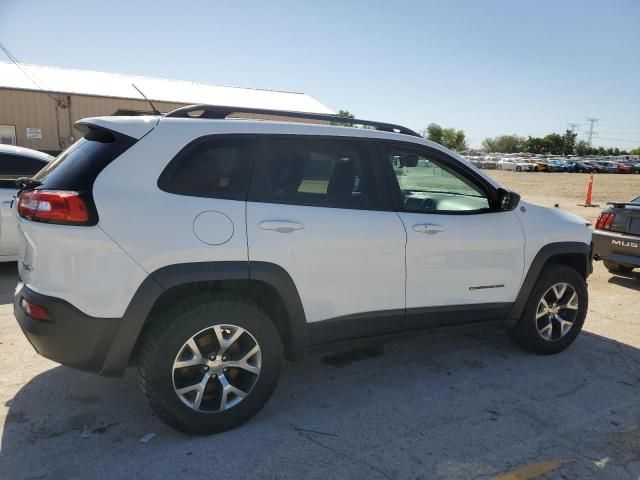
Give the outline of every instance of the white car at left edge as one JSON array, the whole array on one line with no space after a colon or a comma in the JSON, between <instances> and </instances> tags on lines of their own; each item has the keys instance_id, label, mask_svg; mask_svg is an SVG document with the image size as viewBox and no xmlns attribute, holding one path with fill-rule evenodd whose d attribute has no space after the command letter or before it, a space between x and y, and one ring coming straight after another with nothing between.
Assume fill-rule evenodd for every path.
<instances>
[{"instance_id":1,"label":"white car at left edge","mask_svg":"<svg viewBox=\"0 0 640 480\"><path fill-rule=\"evenodd\" d=\"M19 251L19 239L15 214L13 208L13 200L18 190L15 180L21 177L31 177L55 158L45 153L30 149L11 145L0 145L0 262L17 261Z\"/></svg>"}]
</instances>

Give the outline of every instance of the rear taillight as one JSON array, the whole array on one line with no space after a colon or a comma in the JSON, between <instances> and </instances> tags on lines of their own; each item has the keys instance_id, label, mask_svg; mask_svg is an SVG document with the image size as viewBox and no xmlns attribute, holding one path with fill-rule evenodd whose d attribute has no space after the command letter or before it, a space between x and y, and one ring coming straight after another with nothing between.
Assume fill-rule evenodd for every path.
<instances>
[{"instance_id":1,"label":"rear taillight","mask_svg":"<svg viewBox=\"0 0 640 480\"><path fill-rule=\"evenodd\" d=\"M51 321L52 319L50 312L46 308L39 305L33 303L29 301L24 298L22 298L20 303L22 307L29 316L35 319L43 321Z\"/></svg>"},{"instance_id":2,"label":"rear taillight","mask_svg":"<svg viewBox=\"0 0 640 480\"><path fill-rule=\"evenodd\" d=\"M615 214L607 213L601 213L597 220L595 228L601 230L610 230L613 222L615 218Z\"/></svg>"},{"instance_id":3,"label":"rear taillight","mask_svg":"<svg viewBox=\"0 0 640 480\"><path fill-rule=\"evenodd\" d=\"M86 202L78 192L53 190L31 190L22 193L18 199L18 214L22 217L29 220L49 223L68 224L85 224L89 222L90 215L88 206Z\"/></svg>"}]
</instances>

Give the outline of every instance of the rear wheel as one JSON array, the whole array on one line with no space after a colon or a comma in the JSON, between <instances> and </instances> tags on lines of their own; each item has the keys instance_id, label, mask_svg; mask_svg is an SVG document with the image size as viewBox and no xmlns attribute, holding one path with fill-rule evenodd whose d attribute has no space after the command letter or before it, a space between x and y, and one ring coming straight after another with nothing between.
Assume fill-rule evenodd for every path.
<instances>
[{"instance_id":1,"label":"rear wheel","mask_svg":"<svg viewBox=\"0 0 640 480\"><path fill-rule=\"evenodd\" d=\"M145 335L139 356L138 377L143 393L154 411L164 422L176 429L191 434L210 434L230 429L242 424L261 409L271 395L277 383L283 359L283 348L277 329L267 314L255 305L240 297L203 293L180 301L158 314Z\"/></svg>"},{"instance_id":2,"label":"rear wheel","mask_svg":"<svg viewBox=\"0 0 640 480\"><path fill-rule=\"evenodd\" d=\"M521 167L520 166L516 166L516 171L520 172L521 171Z\"/></svg>"},{"instance_id":3,"label":"rear wheel","mask_svg":"<svg viewBox=\"0 0 640 480\"><path fill-rule=\"evenodd\" d=\"M632 272L633 268L634 267L619 264L608 260L602 260L605 267L609 272L614 273L627 274Z\"/></svg>"},{"instance_id":4,"label":"rear wheel","mask_svg":"<svg viewBox=\"0 0 640 480\"><path fill-rule=\"evenodd\" d=\"M520 346L530 351L541 354L552 354L560 352L566 348L576 339L582 328L586 315L588 304L588 296L585 279L575 270L563 265L551 265L544 269L531 293L522 315L515 327L509 332L512 339Z\"/></svg>"}]
</instances>

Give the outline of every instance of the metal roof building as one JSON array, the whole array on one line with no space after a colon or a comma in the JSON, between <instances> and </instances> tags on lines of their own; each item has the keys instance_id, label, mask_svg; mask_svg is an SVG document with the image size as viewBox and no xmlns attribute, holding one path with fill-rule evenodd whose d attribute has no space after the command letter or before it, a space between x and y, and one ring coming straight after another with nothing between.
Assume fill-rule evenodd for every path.
<instances>
[{"instance_id":1,"label":"metal roof building","mask_svg":"<svg viewBox=\"0 0 640 480\"><path fill-rule=\"evenodd\" d=\"M334 112L308 95L301 93L223 86L194 82L34 65L18 65L0 61L0 143L13 144L48 152L59 152L75 141L79 133L72 126L75 121L87 117L117 114L133 114L150 113L150 106L135 89L132 84L142 91L163 113L186 105L203 103L219 105L330 114Z\"/></svg>"}]
</instances>

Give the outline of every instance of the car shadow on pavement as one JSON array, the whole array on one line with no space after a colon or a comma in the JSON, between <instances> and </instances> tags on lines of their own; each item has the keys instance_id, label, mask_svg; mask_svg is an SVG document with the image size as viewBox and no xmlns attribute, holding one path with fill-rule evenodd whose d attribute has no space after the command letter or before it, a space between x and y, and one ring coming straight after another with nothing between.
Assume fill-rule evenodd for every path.
<instances>
[{"instance_id":1,"label":"car shadow on pavement","mask_svg":"<svg viewBox=\"0 0 640 480\"><path fill-rule=\"evenodd\" d=\"M0 304L13 303L13 294L17 281L17 262L2 262L0 265Z\"/></svg>"},{"instance_id":2,"label":"car shadow on pavement","mask_svg":"<svg viewBox=\"0 0 640 480\"><path fill-rule=\"evenodd\" d=\"M459 335L428 336L390 343L374 355L355 355L351 362L326 362L326 357L314 356L287 366L273 398L253 420L235 430L209 437L192 437L173 431L154 416L139 393L133 369L121 379L108 379L58 366L33 377L8 403L9 410L0 446L0 478L149 478L208 477L214 470L219 478L488 478L522 464L540 459L557 461L568 478L629 478L640 473L637 453L640 448L640 349L585 332L568 351L554 356L537 356L518 350L501 331L481 330Z\"/></svg>"},{"instance_id":3,"label":"car shadow on pavement","mask_svg":"<svg viewBox=\"0 0 640 480\"><path fill-rule=\"evenodd\" d=\"M635 290L640 292L640 273L632 272L633 273L624 276L620 275L613 275L609 278L608 282L614 284Z\"/></svg>"}]
</instances>

